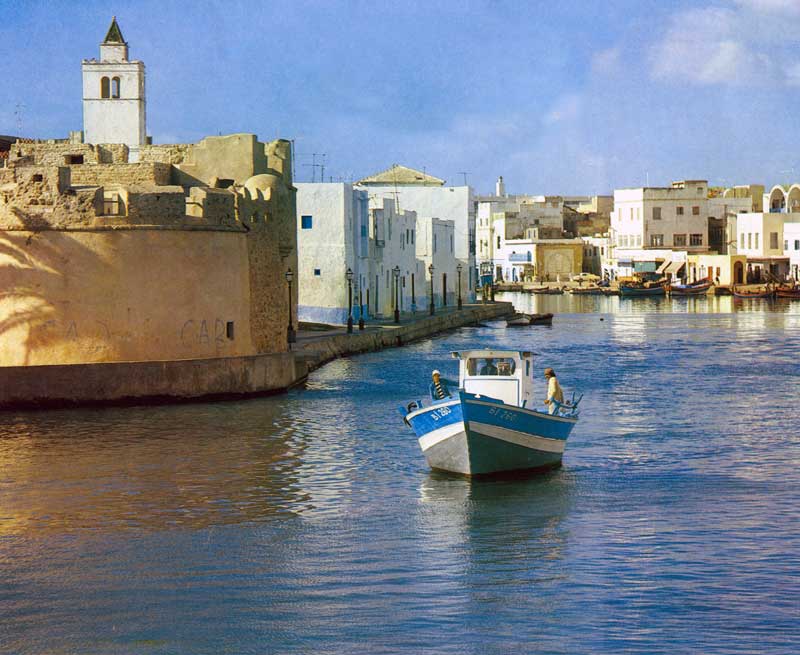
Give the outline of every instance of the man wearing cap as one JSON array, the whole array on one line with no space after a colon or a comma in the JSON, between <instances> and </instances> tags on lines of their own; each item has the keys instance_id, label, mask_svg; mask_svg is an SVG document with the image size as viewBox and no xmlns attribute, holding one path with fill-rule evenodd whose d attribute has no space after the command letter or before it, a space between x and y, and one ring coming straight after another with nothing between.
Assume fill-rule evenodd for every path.
<instances>
[{"instance_id":1,"label":"man wearing cap","mask_svg":"<svg viewBox=\"0 0 800 655\"><path fill-rule=\"evenodd\" d=\"M545 401L545 405L549 406L549 414L556 414L558 405L552 401L556 401L559 403L563 403L563 392L552 368L546 368L544 372L545 377L548 383L547 397Z\"/></svg>"},{"instance_id":2,"label":"man wearing cap","mask_svg":"<svg viewBox=\"0 0 800 655\"><path fill-rule=\"evenodd\" d=\"M457 384L440 376L440 371L434 370L432 373L432 382L430 386L430 393L432 398L436 400L440 400L451 397L452 395L449 389L449 385L457 386Z\"/></svg>"}]
</instances>

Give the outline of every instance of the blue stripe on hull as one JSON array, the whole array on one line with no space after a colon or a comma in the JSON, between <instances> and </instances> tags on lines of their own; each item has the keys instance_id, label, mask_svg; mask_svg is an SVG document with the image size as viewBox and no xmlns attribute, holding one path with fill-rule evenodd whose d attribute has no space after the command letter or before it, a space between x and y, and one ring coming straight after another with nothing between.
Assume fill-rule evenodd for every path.
<instances>
[{"instance_id":1,"label":"blue stripe on hull","mask_svg":"<svg viewBox=\"0 0 800 655\"><path fill-rule=\"evenodd\" d=\"M451 405L445 403L431 406L424 411L408 419L418 438L433 431L463 420L462 407L458 401Z\"/></svg>"},{"instance_id":2,"label":"blue stripe on hull","mask_svg":"<svg viewBox=\"0 0 800 655\"><path fill-rule=\"evenodd\" d=\"M473 394L462 393L462 402L464 406L464 418L466 422L478 422L523 432L527 434L553 439L566 440L574 425L573 421L564 420L537 412L527 411L521 408L509 405L499 405L476 400Z\"/></svg>"}]
</instances>

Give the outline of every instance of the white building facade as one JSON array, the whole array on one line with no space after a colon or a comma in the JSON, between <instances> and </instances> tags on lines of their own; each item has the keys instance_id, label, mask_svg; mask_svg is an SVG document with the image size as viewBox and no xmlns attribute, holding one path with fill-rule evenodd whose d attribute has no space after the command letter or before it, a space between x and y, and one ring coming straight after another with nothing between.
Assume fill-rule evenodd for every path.
<instances>
[{"instance_id":1,"label":"white building facade","mask_svg":"<svg viewBox=\"0 0 800 655\"><path fill-rule=\"evenodd\" d=\"M364 191L354 190L351 185L342 183L294 183L297 188L297 209L298 217L297 232L298 254L297 287L298 299L298 319L302 321L335 324L347 323L350 292L352 288L352 313L354 321L358 320L362 306L365 318L369 315L366 293L372 273L370 253L368 196ZM346 276L348 269L354 274L349 285Z\"/></svg>"}]
</instances>

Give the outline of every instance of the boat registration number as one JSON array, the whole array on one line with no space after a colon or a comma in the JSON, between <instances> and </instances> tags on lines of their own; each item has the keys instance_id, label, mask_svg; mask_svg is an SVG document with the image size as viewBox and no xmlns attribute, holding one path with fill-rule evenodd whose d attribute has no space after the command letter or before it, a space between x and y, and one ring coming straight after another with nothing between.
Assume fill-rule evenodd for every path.
<instances>
[{"instance_id":1,"label":"boat registration number","mask_svg":"<svg viewBox=\"0 0 800 655\"><path fill-rule=\"evenodd\" d=\"M488 410L489 415L497 417L499 420L507 422L514 422L516 418L515 414L509 411L501 409L502 408L493 407Z\"/></svg>"},{"instance_id":2,"label":"boat registration number","mask_svg":"<svg viewBox=\"0 0 800 655\"><path fill-rule=\"evenodd\" d=\"M447 407L443 407L432 411L430 415L433 420L437 421L443 418L452 413L451 409Z\"/></svg>"}]
</instances>

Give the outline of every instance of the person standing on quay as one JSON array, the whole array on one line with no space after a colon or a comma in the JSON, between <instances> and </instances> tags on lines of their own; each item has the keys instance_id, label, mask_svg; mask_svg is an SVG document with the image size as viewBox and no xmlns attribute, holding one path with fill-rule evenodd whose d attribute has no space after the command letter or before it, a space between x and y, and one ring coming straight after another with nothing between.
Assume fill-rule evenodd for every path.
<instances>
[{"instance_id":1,"label":"person standing on quay","mask_svg":"<svg viewBox=\"0 0 800 655\"><path fill-rule=\"evenodd\" d=\"M549 408L549 413L554 415L557 411L557 407L558 407L554 401L558 403L563 403L563 392L552 368L546 368L544 372L545 377L548 382L547 399L546 397L545 403Z\"/></svg>"}]
</instances>

